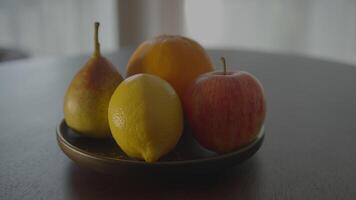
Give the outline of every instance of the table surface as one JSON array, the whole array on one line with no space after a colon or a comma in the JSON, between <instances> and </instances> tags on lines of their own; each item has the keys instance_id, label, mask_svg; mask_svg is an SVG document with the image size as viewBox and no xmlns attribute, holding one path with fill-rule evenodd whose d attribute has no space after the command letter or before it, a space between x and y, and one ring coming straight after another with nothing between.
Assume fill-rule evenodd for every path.
<instances>
[{"instance_id":1,"label":"table surface","mask_svg":"<svg viewBox=\"0 0 356 200\"><path fill-rule=\"evenodd\" d=\"M191 176L181 176L176 178L158 177L151 175L140 175L124 172L116 176L104 175L79 167L63 154L56 143L55 128L63 117L62 108L64 92L74 74L89 57L84 56L56 59L37 59L9 62L0 65L0 199L110 199L114 198L189 199L356 199L356 67L349 65L296 56L243 51L211 50L209 52L216 66L220 66L219 57L225 55L229 69L238 69L250 72L258 78L264 86L267 97L266 139L263 145L257 154L244 163L223 171L219 175ZM118 67L121 73L125 75L125 66L132 50L124 49L107 56Z\"/></svg>"}]
</instances>

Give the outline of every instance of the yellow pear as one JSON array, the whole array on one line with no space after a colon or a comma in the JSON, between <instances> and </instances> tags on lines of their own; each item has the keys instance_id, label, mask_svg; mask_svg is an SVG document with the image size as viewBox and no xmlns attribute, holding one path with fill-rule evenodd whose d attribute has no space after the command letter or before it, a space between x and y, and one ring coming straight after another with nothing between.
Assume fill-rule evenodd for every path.
<instances>
[{"instance_id":1,"label":"yellow pear","mask_svg":"<svg viewBox=\"0 0 356 200\"><path fill-rule=\"evenodd\" d=\"M104 57L100 54L100 46L98 36L99 23L95 21L95 32L94 36L95 44L95 50L92 56L74 77L68 88L64 98L64 117L68 126L84 136L99 138L110 137L111 135L108 120L108 107L111 96L119 84L123 79L122 77L112 64Z\"/></svg>"}]
</instances>

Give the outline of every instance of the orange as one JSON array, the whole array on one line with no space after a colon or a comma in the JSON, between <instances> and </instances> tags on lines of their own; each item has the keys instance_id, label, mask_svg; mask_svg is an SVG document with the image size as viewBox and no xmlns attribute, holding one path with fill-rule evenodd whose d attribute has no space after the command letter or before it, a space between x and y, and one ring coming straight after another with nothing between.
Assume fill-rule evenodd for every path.
<instances>
[{"instance_id":1,"label":"orange","mask_svg":"<svg viewBox=\"0 0 356 200\"><path fill-rule=\"evenodd\" d=\"M157 75L171 84L178 94L182 99L188 85L199 75L213 70L213 65L208 55L202 46L194 40L182 36L162 35L143 42L134 52L129 60L127 67L127 77L139 73L145 73Z\"/></svg>"}]
</instances>

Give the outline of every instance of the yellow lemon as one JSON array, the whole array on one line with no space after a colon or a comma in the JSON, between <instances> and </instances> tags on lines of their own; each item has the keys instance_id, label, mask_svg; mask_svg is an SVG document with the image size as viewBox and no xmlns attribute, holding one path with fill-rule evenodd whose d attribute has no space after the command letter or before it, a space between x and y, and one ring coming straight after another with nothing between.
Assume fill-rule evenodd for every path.
<instances>
[{"instance_id":1,"label":"yellow lemon","mask_svg":"<svg viewBox=\"0 0 356 200\"><path fill-rule=\"evenodd\" d=\"M142 159L148 162L154 162L174 148L178 142L182 134L183 126L183 115L181 103L179 98L175 91L168 82L154 75L144 74L136 74L123 81L117 88L113 94L109 103L108 114L109 124L113 137L122 150L130 157L138 159Z\"/></svg>"}]
</instances>

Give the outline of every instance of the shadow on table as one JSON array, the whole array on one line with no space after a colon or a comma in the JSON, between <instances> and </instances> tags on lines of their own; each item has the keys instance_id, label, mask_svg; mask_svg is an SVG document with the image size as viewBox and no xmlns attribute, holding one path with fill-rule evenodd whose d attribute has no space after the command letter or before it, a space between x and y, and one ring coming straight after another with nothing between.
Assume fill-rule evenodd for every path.
<instances>
[{"instance_id":1,"label":"shadow on table","mask_svg":"<svg viewBox=\"0 0 356 200\"><path fill-rule=\"evenodd\" d=\"M248 198L254 198L259 188L259 182L261 166L259 162L258 155L241 164L227 169L219 173L209 174L196 174L198 175L186 174L133 174L128 171L122 171L122 174L114 175L100 174L94 171L79 167L72 162L68 167L68 187L71 197L81 199L109 199L113 198L146 199L172 199L197 198L208 199L206 198L226 199L235 197Z\"/></svg>"}]
</instances>

